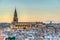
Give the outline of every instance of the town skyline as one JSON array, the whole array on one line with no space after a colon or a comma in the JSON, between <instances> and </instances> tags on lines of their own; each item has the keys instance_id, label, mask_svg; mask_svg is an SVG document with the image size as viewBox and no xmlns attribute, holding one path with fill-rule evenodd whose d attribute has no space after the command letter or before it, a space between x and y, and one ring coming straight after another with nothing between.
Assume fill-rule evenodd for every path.
<instances>
[{"instance_id":1,"label":"town skyline","mask_svg":"<svg viewBox=\"0 0 60 40\"><path fill-rule=\"evenodd\" d=\"M30 21L35 22L37 21L42 22L40 21L45 22L51 20L56 22L60 22L60 17L59 19L60 15L60 2L59 4L60 1L58 0L44 0L46 1L42 0L0 0L0 22L12 22L13 21L13 17L15 8L16 8L18 16L19 22L21 21L22 22L32 22Z\"/></svg>"}]
</instances>

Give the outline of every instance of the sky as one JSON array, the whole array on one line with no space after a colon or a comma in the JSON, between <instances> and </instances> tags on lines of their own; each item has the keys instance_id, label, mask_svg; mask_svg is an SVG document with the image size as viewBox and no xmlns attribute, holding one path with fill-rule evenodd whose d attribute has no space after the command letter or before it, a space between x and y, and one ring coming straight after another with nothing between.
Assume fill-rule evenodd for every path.
<instances>
[{"instance_id":1,"label":"sky","mask_svg":"<svg viewBox=\"0 0 60 40\"><path fill-rule=\"evenodd\" d=\"M38 21L41 22L39 21L45 22L49 21L60 22L60 0L0 0L0 22L12 22L13 21L13 17L15 8L16 8L18 16L19 22L34 22Z\"/></svg>"}]
</instances>

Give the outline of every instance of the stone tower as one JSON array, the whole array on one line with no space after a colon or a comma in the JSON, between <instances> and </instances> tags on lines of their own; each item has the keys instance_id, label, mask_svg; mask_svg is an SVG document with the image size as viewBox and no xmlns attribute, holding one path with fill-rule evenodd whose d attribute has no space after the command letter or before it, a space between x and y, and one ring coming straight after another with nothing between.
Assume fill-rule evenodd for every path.
<instances>
[{"instance_id":1,"label":"stone tower","mask_svg":"<svg viewBox=\"0 0 60 40\"><path fill-rule=\"evenodd\" d=\"M18 22L18 20L16 8L15 8L13 20L13 24L17 24Z\"/></svg>"}]
</instances>

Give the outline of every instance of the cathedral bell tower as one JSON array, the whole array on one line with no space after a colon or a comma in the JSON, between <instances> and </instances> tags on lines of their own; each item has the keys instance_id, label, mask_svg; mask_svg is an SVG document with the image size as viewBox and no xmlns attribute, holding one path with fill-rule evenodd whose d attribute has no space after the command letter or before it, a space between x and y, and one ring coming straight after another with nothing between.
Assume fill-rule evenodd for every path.
<instances>
[{"instance_id":1,"label":"cathedral bell tower","mask_svg":"<svg viewBox=\"0 0 60 40\"><path fill-rule=\"evenodd\" d=\"M13 23L14 25L18 23L18 20L16 8L15 8L13 20Z\"/></svg>"}]
</instances>

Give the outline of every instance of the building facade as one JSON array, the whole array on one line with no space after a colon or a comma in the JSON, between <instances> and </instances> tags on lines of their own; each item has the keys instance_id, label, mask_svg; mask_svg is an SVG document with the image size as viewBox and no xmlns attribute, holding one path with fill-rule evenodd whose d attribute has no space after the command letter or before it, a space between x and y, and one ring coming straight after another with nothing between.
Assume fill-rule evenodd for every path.
<instances>
[{"instance_id":1,"label":"building facade","mask_svg":"<svg viewBox=\"0 0 60 40\"><path fill-rule=\"evenodd\" d=\"M11 28L26 28L37 27L43 27L41 26L45 23L41 22L18 22L18 17L16 9L15 8L13 20Z\"/></svg>"}]
</instances>

